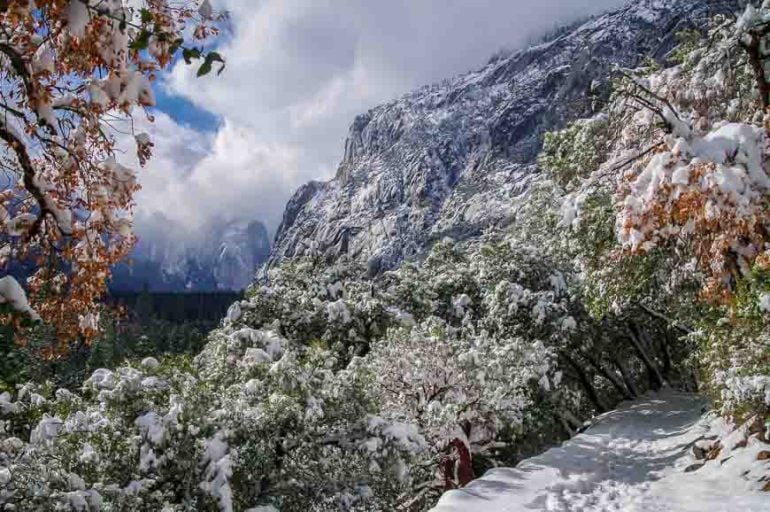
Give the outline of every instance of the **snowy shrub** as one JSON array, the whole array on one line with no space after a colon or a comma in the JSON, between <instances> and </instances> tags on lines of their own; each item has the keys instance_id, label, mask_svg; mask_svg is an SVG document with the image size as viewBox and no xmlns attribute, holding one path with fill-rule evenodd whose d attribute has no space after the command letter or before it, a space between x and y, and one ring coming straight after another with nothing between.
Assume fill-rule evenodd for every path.
<instances>
[{"instance_id":1,"label":"snowy shrub","mask_svg":"<svg viewBox=\"0 0 770 512\"><path fill-rule=\"evenodd\" d=\"M239 305L240 320L253 327L270 327L285 336L305 344L318 344L334 351L341 356L341 362L348 362L353 355L361 355L367 352L369 340L383 334L393 318L381 300L373 294L372 286L365 277L365 269L343 260L332 266L325 266L307 258L283 264L280 268L271 270L268 282L254 285L248 291L248 300Z\"/></svg>"},{"instance_id":2,"label":"snowy shrub","mask_svg":"<svg viewBox=\"0 0 770 512\"><path fill-rule=\"evenodd\" d=\"M0 504L34 505L43 510L69 506L76 510L99 510L102 504L112 510L242 509L271 503L291 511L326 502L330 509L337 509L343 503L370 502L374 495L383 500L406 482L403 468L424 449L423 437L413 428L411 436L394 435L392 428L405 428L403 422L372 421L378 409L366 391L371 376L354 366L336 373L334 356L322 349L297 347L271 333L262 331L215 333L211 342L189 371L150 364L94 372L79 394L30 385L23 387L13 396L5 392L0 398L3 420L3 453L0 464L11 477L0 483Z\"/></svg>"},{"instance_id":3,"label":"snowy shrub","mask_svg":"<svg viewBox=\"0 0 770 512\"><path fill-rule=\"evenodd\" d=\"M520 430L528 408L533 405L539 385L548 390L554 380L551 364L552 354L542 342L498 338L483 334L472 336L462 335L435 317L410 329L404 328L393 331L383 343L378 344L368 358L370 369L376 376L374 389L379 390L384 412L417 425L429 444L430 450L425 456L434 459L433 474L424 475L429 480L422 488L427 492L434 488L449 488L466 484L474 475L472 464L475 457L500 448L508 441L502 433Z\"/></svg>"},{"instance_id":4,"label":"snowy shrub","mask_svg":"<svg viewBox=\"0 0 770 512\"><path fill-rule=\"evenodd\" d=\"M151 358L114 370L96 369L79 392L54 391L48 386L27 385L1 397L4 437L13 453L0 462L11 477L0 484L2 504L22 503L32 493L41 507L77 499L72 508L122 510L242 509L271 505L280 510L360 510L427 507L441 490L464 484L484 468L502 461L518 440L548 424L577 428L578 418L591 411L570 372L559 370L560 353L589 333L579 309L569 298L567 278L536 251L518 248L503 240L488 244L460 244L447 240L438 245L424 264L406 266L373 282L361 268L342 262L330 268L302 259L271 270L271 279L250 289L247 299L232 305L223 323L192 362L176 359L160 362ZM47 474L42 488L33 476L43 471Z\"/></svg>"},{"instance_id":5,"label":"snowy shrub","mask_svg":"<svg viewBox=\"0 0 770 512\"><path fill-rule=\"evenodd\" d=\"M601 114L594 118L577 121L563 130L547 133L544 138L542 151L538 162L541 167L546 169L552 179L562 187L569 187L588 175L600 165L605 157L610 145L608 118L605 114Z\"/></svg>"}]
</instances>

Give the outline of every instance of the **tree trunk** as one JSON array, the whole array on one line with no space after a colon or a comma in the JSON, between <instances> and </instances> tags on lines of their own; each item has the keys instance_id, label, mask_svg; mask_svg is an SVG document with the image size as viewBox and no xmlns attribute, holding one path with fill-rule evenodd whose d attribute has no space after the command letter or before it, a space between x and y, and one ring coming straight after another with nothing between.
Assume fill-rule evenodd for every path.
<instances>
[{"instance_id":1,"label":"tree trunk","mask_svg":"<svg viewBox=\"0 0 770 512\"><path fill-rule=\"evenodd\" d=\"M602 413L608 410L599 397L594 387L585 370L574 360L563 352L559 354L574 370L580 383L584 389L589 400L593 405L597 413Z\"/></svg>"},{"instance_id":2,"label":"tree trunk","mask_svg":"<svg viewBox=\"0 0 770 512\"><path fill-rule=\"evenodd\" d=\"M581 353L582 356L603 376L608 379L613 386L618 390L625 399L630 400L634 398L624 384L617 376L617 375L607 369L598 361L591 356L585 353Z\"/></svg>"},{"instance_id":3,"label":"tree trunk","mask_svg":"<svg viewBox=\"0 0 770 512\"><path fill-rule=\"evenodd\" d=\"M442 464L442 471L444 478L445 489L451 489L464 486L474 479L471 453L467 445L461 439L455 438L450 443L450 451L455 451L457 455L450 453L444 460Z\"/></svg>"},{"instance_id":4,"label":"tree trunk","mask_svg":"<svg viewBox=\"0 0 770 512\"><path fill-rule=\"evenodd\" d=\"M573 426L576 431L583 427L583 423L568 409L562 409L559 414L572 428Z\"/></svg>"},{"instance_id":5,"label":"tree trunk","mask_svg":"<svg viewBox=\"0 0 770 512\"><path fill-rule=\"evenodd\" d=\"M770 107L770 84L767 79L766 74L764 58L761 47L764 32L758 33L750 33L750 40L746 42L742 40L741 45L747 52L751 66L754 72L757 88L764 108Z\"/></svg>"},{"instance_id":6,"label":"tree trunk","mask_svg":"<svg viewBox=\"0 0 770 512\"><path fill-rule=\"evenodd\" d=\"M572 438L575 434L575 430L574 432L571 427L567 421L562 415L557 413L555 416L560 422L568 438Z\"/></svg>"},{"instance_id":7,"label":"tree trunk","mask_svg":"<svg viewBox=\"0 0 770 512\"><path fill-rule=\"evenodd\" d=\"M661 341L659 335L656 338L657 342L653 341L647 330L637 326L636 330L639 338L642 343L643 348L645 348L646 352L650 357L663 383L665 383L665 372L661 370L665 363L661 354L663 351L662 347L665 343Z\"/></svg>"},{"instance_id":8,"label":"tree trunk","mask_svg":"<svg viewBox=\"0 0 770 512\"><path fill-rule=\"evenodd\" d=\"M673 337L675 341L676 340L668 330L662 342L663 373L666 380L672 380L672 375L673 367L670 348L670 343Z\"/></svg>"},{"instance_id":9,"label":"tree trunk","mask_svg":"<svg viewBox=\"0 0 770 512\"><path fill-rule=\"evenodd\" d=\"M643 346L641 341L637 334L638 328L634 323L630 323L630 328L626 328L627 337L636 350L643 363L644 363L649 373L651 388L657 390L661 389L664 382L659 370Z\"/></svg>"},{"instance_id":10,"label":"tree trunk","mask_svg":"<svg viewBox=\"0 0 770 512\"><path fill-rule=\"evenodd\" d=\"M626 386L634 397L638 397L640 393L637 389L633 381L633 377L630 373L626 365L619 356L615 355L614 359L619 369L622 376L624 382Z\"/></svg>"}]
</instances>

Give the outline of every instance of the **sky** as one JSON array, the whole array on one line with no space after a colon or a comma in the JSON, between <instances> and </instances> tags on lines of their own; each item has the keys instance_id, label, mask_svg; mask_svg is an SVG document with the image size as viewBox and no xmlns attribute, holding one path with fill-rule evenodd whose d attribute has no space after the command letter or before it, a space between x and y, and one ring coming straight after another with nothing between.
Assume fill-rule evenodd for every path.
<instances>
[{"instance_id":1,"label":"sky","mask_svg":"<svg viewBox=\"0 0 770 512\"><path fill-rule=\"evenodd\" d=\"M215 8L230 12L230 19L216 47L228 62L224 73L195 78L195 68L179 62L156 83L157 106L154 123L138 120L155 139L154 159L139 173L143 188L137 197L136 229L140 237L162 215L193 233L198 227L235 220L262 220L273 234L280 222L285 203L299 186L308 181L330 179L342 157L346 132L355 115L412 90L483 66L496 51L520 49L543 33L559 25L621 5L623 0L216 0Z\"/></svg>"}]
</instances>

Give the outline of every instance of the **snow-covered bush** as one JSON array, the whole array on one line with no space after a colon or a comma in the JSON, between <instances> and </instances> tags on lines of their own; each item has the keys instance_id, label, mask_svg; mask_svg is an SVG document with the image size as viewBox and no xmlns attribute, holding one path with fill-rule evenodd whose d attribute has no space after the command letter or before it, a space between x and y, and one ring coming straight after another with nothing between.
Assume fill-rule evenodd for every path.
<instances>
[{"instance_id":1,"label":"snow-covered bush","mask_svg":"<svg viewBox=\"0 0 770 512\"><path fill-rule=\"evenodd\" d=\"M244 506L275 498L275 502L288 510L301 509L311 503L327 503L332 509L344 501L381 499L389 494L384 489L405 486L407 477L399 468L408 466L410 458L424 449L424 442L415 428L412 437L393 434L400 424L375 418L380 411L370 392L371 374L361 367L359 358L341 370L335 353L321 347L304 345L284 339L273 332L240 327L214 333L208 345L196 359L196 365L208 384L218 389L218 403L212 412L222 442L232 447L233 458L231 470L235 496Z\"/></svg>"},{"instance_id":2,"label":"snow-covered bush","mask_svg":"<svg viewBox=\"0 0 770 512\"><path fill-rule=\"evenodd\" d=\"M579 182L583 178L600 165L604 159L609 148L611 127L605 114L600 114L594 118L576 121L563 130L546 133L543 143L543 148L538 162L541 167L547 169L552 179L562 187L568 187Z\"/></svg>"},{"instance_id":3,"label":"snow-covered bush","mask_svg":"<svg viewBox=\"0 0 770 512\"><path fill-rule=\"evenodd\" d=\"M239 509L271 505L281 510L360 510L426 507L442 489L462 485L484 468L503 461L521 438L542 433L542 425L565 426L568 433L581 425L578 419L595 409L571 370L560 371L561 353L572 345L582 346L588 319L568 295L567 277L538 252L515 247L505 240L484 244L461 244L447 240L438 245L423 265L409 265L372 281L363 269L342 262L332 268L302 259L271 270L269 281L253 286L247 298L232 305L220 329L213 332L202 352L191 361L177 358L160 364L151 358L116 370L97 369L79 392L55 391L46 385L28 385L2 397L3 438L11 451L0 463L11 477L0 484L2 503L20 503L33 493L41 507L59 503L65 508L126 510ZM45 473L44 486L33 477ZM601 385L589 388L603 395Z\"/></svg>"},{"instance_id":4,"label":"snow-covered bush","mask_svg":"<svg viewBox=\"0 0 770 512\"><path fill-rule=\"evenodd\" d=\"M235 319L255 328L265 326L275 330L286 337L308 345L314 344L334 350L341 358L341 362L348 362L352 356L366 354L370 341L384 333L393 318L381 300L375 295L372 283L366 278L365 269L344 259L330 266L322 265L310 259L300 259L271 270L267 282L254 284L247 292L248 299L237 305L231 312Z\"/></svg>"},{"instance_id":5,"label":"snow-covered bush","mask_svg":"<svg viewBox=\"0 0 770 512\"><path fill-rule=\"evenodd\" d=\"M704 274L703 293L707 299L722 302L735 292L735 280L745 276L756 258L765 251L767 218L766 209L770 181L765 168L765 129L761 107L769 101L756 96L765 79L754 75L754 60L750 46L762 21L754 16L751 5L737 24L721 19L709 35L708 46L704 42L682 58L684 63L641 77L629 77L621 93L620 112L637 102L645 107L634 112L620 137L630 142L620 144L613 156L617 161L622 150L648 148L646 155L634 158L627 169L621 169L617 223L618 238L624 251L646 253L678 242L697 261L699 270Z\"/></svg>"},{"instance_id":6,"label":"snow-covered bush","mask_svg":"<svg viewBox=\"0 0 770 512\"><path fill-rule=\"evenodd\" d=\"M470 477L515 455L535 449L558 430L568 433L581 426L580 419L619 397L613 387L595 379L587 358L614 378L601 356L610 343L593 342L597 327L570 295L567 277L543 253L506 239L472 244L440 242L422 264L405 266L384 276L382 284L387 303L404 308L408 303L417 306L399 328L391 329L383 340L373 344L368 359L378 375L376 387L381 393L384 408L419 425L432 450L423 455L434 460L421 477L426 482L419 487L421 496L466 483ZM629 379L639 379L639 372L631 359L627 366ZM564 366L563 354L573 352L572 367Z\"/></svg>"},{"instance_id":7,"label":"snow-covered bush","mask_svg":"<svg viewBox=\"0 0 770 512\"><path fill-rule=\"evenodd\" d=\"M403 470L426 446L416 427L378 417L376 404L367 391L371 375L354 364L337 373L333 354L320 348L297 346L271 332L243 329L215 333L206 350L188 368L168 367L148 358L138 367L124 366L115 371L97 369L78 394L31 385L23 387L13 396L5 392L0 399L3 434L1 470L10 477L0 483L0 503L31 506L37 509L92 510L184 510L190 507L200 510L241 510L260 505L274 505L285 510L350 508L356 503L383 500L406 488L408 475Z\"/></svg>"},{"instance_id":8,"label":"snow-covered bush","mask_svg":"<svg viewBox=\"0 0 770 512\"><path fill-rule=\"evenodd\" d=\"M551 384L559 384L551 366L552 354L542 342L493 337L485 333L473 336L464 335L434 317L414 327L394 330L384 342L377 344L368 358L370 369L376 376L374 388L378 393L385 413L417 425L431 448L424 457L434 461L421 488L426 493L440 489L464 485L474 477L473 461L476 457L493 453L515 439L513 433L521 431L529 408L533 406L538 394L538 385L549 391Z\"/></svg>"},{"instance_id":9,"label":"snow-covered bush","mask_svg":"<svg viewBox=\"0 0 770 512\"><path fill-rule=\"evenodd\" d=\"M191 375L172 369L122 367L115 371L97 370L85 384L82 393L74 394L62 389L54 390L46 386L24 386L12 397L6 393L4 410L5 446L14 447L12 452L6 451L2 463L11 476L0 491L0 502L43 510L100 510L103 505L115 510L134 510L141 507L158 509L182 496L203 506L212 500L200 488L195 478L199 474L198 461L204 451L200 432L206 429L204 409L209 401Z\"/></svg>"}]
</instances>

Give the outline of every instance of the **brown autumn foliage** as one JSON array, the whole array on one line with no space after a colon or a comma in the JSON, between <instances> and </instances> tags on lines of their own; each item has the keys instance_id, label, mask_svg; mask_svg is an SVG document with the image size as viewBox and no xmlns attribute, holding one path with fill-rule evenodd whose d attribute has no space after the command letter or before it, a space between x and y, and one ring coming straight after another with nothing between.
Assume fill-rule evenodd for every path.
<instances>
[{"instance_id":1,"label":"brown autumn foliage","mask_svg":"<svg viewBox=\"0 0 770 512\"><path fill-rule=\"evenodd\" d=\"M98 300L105 292L111 266L127 255L135 242L130 214L139 185L134 171L116 161L117 134L133 135L138 160L143 166L150 157L153 144L148 134L136 133L131 119L138 114L153 118L148 108L154 105L152 81L180 53L188 63L200 59L199 75L208 73L214 64L224 65L217 52L203 53L204 40L217 33L217 20L207 0L176 2L169 0L14 0L0 3L0 144L4 148L0 159L4 188L0 194L0 262L6 271L13 262L24 262L36 268L25 284L31 304L44 322L55 328L63 348L75 336L92 337L98 328ZM0 322L18 321L17 315L6 315Z\"/></svg>"}]
</instances>

